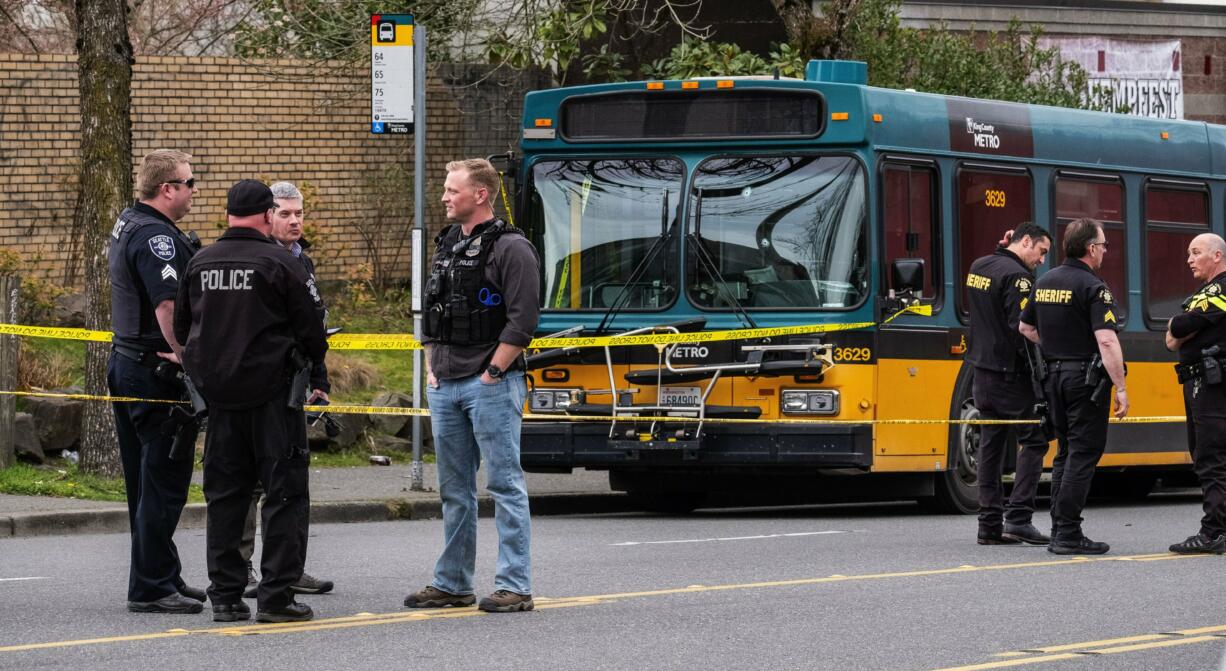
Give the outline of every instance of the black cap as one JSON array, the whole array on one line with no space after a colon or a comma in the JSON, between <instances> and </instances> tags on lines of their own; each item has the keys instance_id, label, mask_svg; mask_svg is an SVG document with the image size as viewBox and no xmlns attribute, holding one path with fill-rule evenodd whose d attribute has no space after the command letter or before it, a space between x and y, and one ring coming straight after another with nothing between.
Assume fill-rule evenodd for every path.
<instances>
[{"instance_id":1,"label":"black cap","mask_svg":"<svg viewBox=\"0 0 1226 671\"><path fill-rule=\"evenodd\" d=\"M236 183L230 188L227 198L227 214L235 216L248 216L264 212L275 207L273 194L270 188L258 180L244 179Z\"/></svg>"}]
</instances>

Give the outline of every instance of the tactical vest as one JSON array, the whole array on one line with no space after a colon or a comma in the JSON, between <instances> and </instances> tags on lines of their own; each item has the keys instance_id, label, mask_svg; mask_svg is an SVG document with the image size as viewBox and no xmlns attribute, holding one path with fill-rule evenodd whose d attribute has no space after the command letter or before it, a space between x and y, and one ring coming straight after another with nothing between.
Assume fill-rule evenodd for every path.
<instances>
[{"instance_id":1,"label":"tactical vest","mask_svg":"<svg viewBox=\"0 0 1226 671\"><path fill-rule=\"evenodd\" d=\"M505 301L499 288L486 281L484 271L494 241L504 235L524 235L521 231L500 220L496 220L465 240L459 225L448 226L435 238L436 248L425 290L425 307L423 329L426 336L449 345L478 345L496 342L507 322Z\"/></svg>"},{"instance_id":2,"label":"tactical vest","mask_svg":"<svg viewBox=\"0 0 1226 671\"><path fill-rule=\"evenodd\" d=\"M113 228L108 253L109 278L111 283L112 313L111 328L117 340L123 341L130 345L156 347L164 341L154 313L155 306L149 305L142 290L142 283L127 258L127 247L133 233L146 226L159 226L166 229L166 233L175 237L180 244L178 248L189 260L199 247L199 243L156 216L128 207L120 215Z\"/></svg>"}]
</instances>

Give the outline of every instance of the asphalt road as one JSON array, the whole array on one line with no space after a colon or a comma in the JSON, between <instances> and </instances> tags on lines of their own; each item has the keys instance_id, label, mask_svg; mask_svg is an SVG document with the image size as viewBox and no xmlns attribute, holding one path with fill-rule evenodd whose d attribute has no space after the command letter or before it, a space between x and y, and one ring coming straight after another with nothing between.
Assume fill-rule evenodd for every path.
<instances>
[{"instance_id":1,"label":"asphalt road","mask_svg":"<svg viewBox=\"0 0 1226 671\"><path fill-rule=\"evenodd\" d=\"M1222 608L1226 557L1176 557L1164 549L1193 531L1200 512L1197 500L1185 496L1159 498L1142 505L1093 506L1086 514L1088 535L1112 543L1112 553L1096 559L1057 558L1040 547L985 547L974 544L975 518L928 515L902 504L701 511L687 518L625 513L536 518L533 527L537 609L534 613L487 615L473 609L409 611L400 606L404 594L427 583L441 539L440 521L315 526L307 571L338 582L335 594L302 598L316 609L318 619L301 625L215 625L208 614L181 616L130 614L124 608L127 538L122 534L0 539L0 669L458 668L537 669L988 669L1220 669L1226 648L1226 609ZM204 586L203 531L193 530L179 534L189 583ZM477 592L491 590L495 548L492 520L481 520Z\"/></svg>"}]
</instances>

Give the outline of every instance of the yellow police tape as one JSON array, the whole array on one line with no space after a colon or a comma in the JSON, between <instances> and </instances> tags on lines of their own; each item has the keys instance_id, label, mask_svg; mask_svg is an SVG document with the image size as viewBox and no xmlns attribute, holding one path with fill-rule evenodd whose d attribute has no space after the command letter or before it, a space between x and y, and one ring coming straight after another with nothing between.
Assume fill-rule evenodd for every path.
<instances>
[{"instance_id":1,"label":"yellow police tape","mask_svg":"<svg viewBox=\"0 0 1226 671\"><path fill-rule=\"evenodd\" d=\"M939 419L848 419L795 418L761 419L705 418L704 424L768 424L855 425L1012 425L1037 424L1038 420ZM430 416L428 408L339 405L306 405L303 410L343 414L370 414L412 416ZM186 401L72 393L13 391L0 390L0 395L114 402L141 402L175 404L187 404ZM613 418L602 415L552 415L524 413L524 420L562 422L610 422ZM1112 423L1126 424L1181 423L1187 421L1185 416L1143 416L1139 417L1111 418ZM648 416L627 415L617 417L617 422L666 422L697 423L697 416Z\"/></svg>"},{"instance_id":2,"label":"yellow police tape","mask_svg":"<svg viewBox=\"0 0 1226 671\"><path fill-rule=\"evenodd\" d=\"M681 333L666 333L623 336L618 335L590 337L540 338L532 340L528 347L532 349L581 348L613 346L662 345L685 343L703 343L843 331L873 327L879 324L871 321L833 324L821 324ZM329 338L329 348L336 350L416 350L423 346L410 334L354 334L338 333ZM111 332L74 328L31 326L0 323L0 335L12 335L99 342L111 342ZM879 323L883 325L906 313L931 316L931 305L913 305L895 313Z\"/></svg>"},{"instance_id":3,"label":"yellow police tape","mask_svg":"<svg viewBox=\"0 0 1226 671\"><path fill-rule=\"evenodd\" d=\"M99 331L77 328L48 327L19 325L15 324L0 323L0 334L38 337L84 341L105 342L111 342L113 333L106 331Z\"/></svg>"}]
</instances>

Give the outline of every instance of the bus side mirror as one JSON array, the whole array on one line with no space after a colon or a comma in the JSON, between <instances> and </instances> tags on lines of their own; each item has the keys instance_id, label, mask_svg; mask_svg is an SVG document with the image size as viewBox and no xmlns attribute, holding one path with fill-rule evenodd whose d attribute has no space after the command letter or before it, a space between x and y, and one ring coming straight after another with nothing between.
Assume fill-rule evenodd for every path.
<instances>
[{"instance_id":1,"label":"bus side mirror","mask_svg":"<svg viewBox=\"0 0 1226 671\"><path fill-rule=\"evenodd\" d=\"M893 289L897 292L909 291L918 296L923 290L924 260L911 258L894 259L891 269Z\"/></svg>"}]
</instances>

